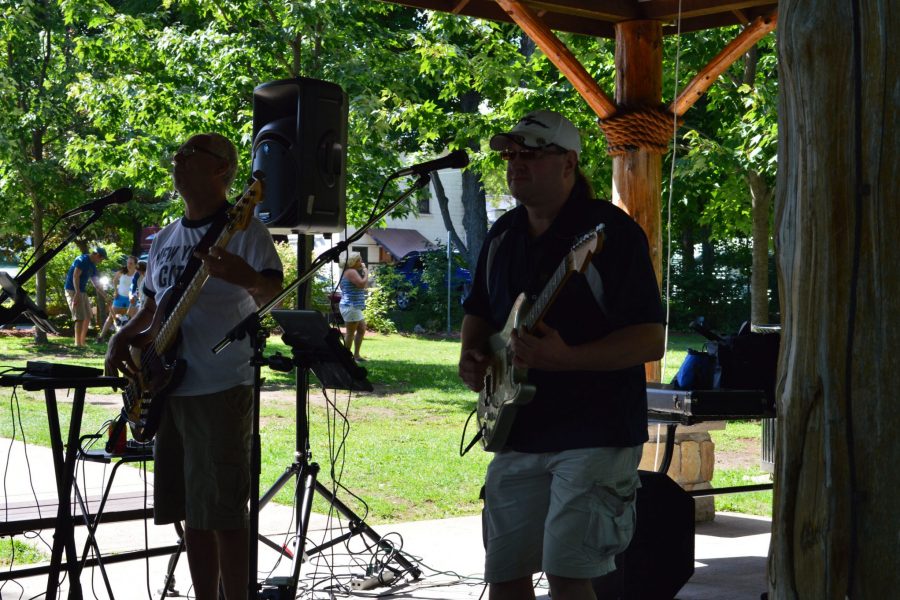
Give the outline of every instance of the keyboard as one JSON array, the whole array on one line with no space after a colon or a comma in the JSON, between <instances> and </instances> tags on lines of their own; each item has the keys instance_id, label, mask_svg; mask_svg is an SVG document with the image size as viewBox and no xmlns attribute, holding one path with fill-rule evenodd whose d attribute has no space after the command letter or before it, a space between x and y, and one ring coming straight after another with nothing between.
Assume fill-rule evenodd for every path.
<instances>
[{"instance_id":1,"label":"keyboard","mask_svg":"<svg viewBox=\"0 0 900 600\"><path fill-rule=\"evenodd\" d=\"M103 375L103 370L99 368L76 365L70 365L40 361L27 361L25 374L40 377L68 378L91 377L98 377Z\"/></svg>"}]
</instances>

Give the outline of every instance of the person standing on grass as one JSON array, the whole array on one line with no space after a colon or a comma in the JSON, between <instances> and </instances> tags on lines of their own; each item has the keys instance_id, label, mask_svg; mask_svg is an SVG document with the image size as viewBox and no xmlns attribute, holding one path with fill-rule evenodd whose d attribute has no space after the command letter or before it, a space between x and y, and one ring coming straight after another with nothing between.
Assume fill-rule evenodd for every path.
<instances>
[{"instance_id":1,"label":"person standing on grass","mask_svg":"<svg viewBox=\"0 0 900 600\"><path fill-rule=\"evenodd\" d=\"M74 324L74 334L75 346L81 347L86 346L87 334L92 317L92 307L86 291L87 282L91 281L101 300L105 305L107 298L99 282L97 265L107 258L107 251L98 245L93 252L81 255L73 261L67 272L64 287L68 303Z\"/></svg>"},{"instance_id":2,"label":"person standing on grass","mask_svg":"<svg viewBox=\"0 0 900 600\"><path fill-rule=\"evenodd\" d=\"M133 317L143 306L144 301L143 284L143 277L145 276L147 266L145 261L139 260L137 264L136 272L131 283L131 288L129 292L129 301L130 305L127 312L129 319Z\"/></svg>"},{"instance_id":3,"label":"person standing on grass","mask_svg":"<svg viewBox=\"0 0 900 600\"><path fill-rule=\"evenodd\" d=\"M369 284L369 272L359 253L351 251L341 266L342 272L339 284L342 295L339 306L340 312L345 324L345 333L344 338L345 346L353 351L354 358L358 361L366 360L360 356L360 348L366 332L366 324L364 316L366 305L366 289Z\"/></svg>"},{"instance_id":4,"label":"person standing on grass","mask_svg":"<svg viewBox=\"0 0 900 600\"><path fill-rule=\"evenodd\" d=\"M253 392L252 350L249 338L235 341L217 355L211 350L224 335L281 290L282 266L269 231L258 219L252 218L245 229L237 231L224 249L213 246L205 255L194 250L214 222L220 222L231 207L226 198L237 172L237 150L226 137L213 133L192 136L174 153L172 182L185 204L184 217L166 226L153 239L143 285L146 297L143 308L110 339L106 359L106 374L136 372L129 350L140 334L152 324L158 306L164 310L192 256L202 260L209 277L182 321L178 358L185 360L185 374L166 398L154 445L154 520L158 525L184 520L187 558L197 600L218 600L220 577L227 600L248 598L248 535L251 468L250 461Z\"/></svg>"},{"instance_id":5,"label":"person standing on grass","mask_svg":"<svg viewBox=\"0 0 900 600\"><path fill-rule=\"evenodd\" d=\"M578 164L581 148L580 133L568 119L555 112L540 110L525 115L511 131L493 135L489 144L507 163L507 183L520 205L500 217L487 235L477 265L472 289L465 301L459 376L472 391L482 391L491 357L489 336L502 330L517 297L522 293L532 300L544 289L579 238L603 225L603 244L582 273L575 273L561 288L539 324L532 330L512 331L509 342L514 367L525 369L536 392L530 402L519 407L504 448L493 455L485 480L484 526L486 549L485 579L489 584L489 600L533 600L532 574L545 571L553 600L594 600L591 580L615 569L614 556L628 547L635 525L634 501L639 482L637 470L647 433L647 402L643 363L661 358L664 348L664 319L659 292L644 232L627 214L609 202L596 199Z\"/></svg>"},{"instance_id":6,"label":"person standing on grass","mask_svg":"<svg viewBox=\"0 0 900 600\"><path fill-rule=\"evenodd\" d=\"M97 343L102 342L107 333L114 330L116 326L116 319L123 315L126 315L131 305L130 294L133 280L137 272L137 258L134 256L128 256L126 260L126 264L115 273L113 280L113 288L115 291L115 296L109 308L108 316L103 326L97 339Z\"/></svg>"}]
</instances>

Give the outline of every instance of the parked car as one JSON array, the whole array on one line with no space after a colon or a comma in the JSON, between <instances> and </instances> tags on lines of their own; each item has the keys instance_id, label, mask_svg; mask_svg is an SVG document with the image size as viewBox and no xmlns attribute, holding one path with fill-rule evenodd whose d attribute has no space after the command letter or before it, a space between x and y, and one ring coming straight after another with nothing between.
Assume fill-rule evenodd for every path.
<instances>
[{"instance_id":1,"label":"parked car","mask_svg":"<svg viewBox=\"0 0 900 600\"><path fill-rule=\"evenodd\" d=\"M428 254L442 253L442 250L411 251L394 264L395 269L413 289L427 290L427 284L422 277L425 267L425 262ZM470 271L459 264L462 260L458 255L454 255L454 264L451 273L451 281L452 289L459 292L462 300L468 293L472 280ZM413 302L413 296L404 290L398 290L396 297L397 307L403 310L409 309Z\"/></svg>"}]
</instances>

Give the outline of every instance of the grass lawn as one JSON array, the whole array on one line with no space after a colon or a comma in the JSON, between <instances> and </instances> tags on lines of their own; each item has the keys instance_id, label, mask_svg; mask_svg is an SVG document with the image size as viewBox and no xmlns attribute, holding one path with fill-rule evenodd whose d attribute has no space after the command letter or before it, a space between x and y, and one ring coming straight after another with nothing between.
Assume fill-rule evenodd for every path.
<instances>
[{"instance_id":1,"label":"grass lawn","mask_svg":"<svg viewBox=\"0 0 900 600\"><path fill-rule=\"evenodd\" d=\"M481 509L478 494L490 455L476 447L464 457L458 456L465 421L475 406L476 396L464 388L456 376L459 339L435 339L398 335L369 335L362 348L370 378L376 388L374 393L338 393L325 397L316 385L311 386L308 402L297 402L293 376L264 369L265 381L261 411L262 453L261 488L266 491L294 459L297 407L305 405L308 415L312 459L321 465L319 480L330 486L336 479L347 489L338 491L338 496L372 523L428 519L475 514ZM37 348L28 337L0 336L0 367L23 367L28 359L101 367L103 346L92 343L86 348L74 348L71 338L52 338L49 344ZM8 388L3 400L8 408L0 411L0 436L26 440L30 443L49 445L43 396L38 393L18 391L14 399ZM99 431L118 412L122 401L110 390L90 390L81 433ZM671 380L688 347L699 348L703 341L695 335L672 335L669 341L670 352L664 381ZM758 436L758 430L729 428L722 432L713 432L718 449L727 449L728 440ZM716 473L730 480L714 481L714 485L734 485L730 482L755 474L745 469L735 474ZM276 336L270 339L266 354L291 352ZM743 504L727 509L766 514L764 499L756 507ZM290 504L294 485L287 485L274 501ZM69 404L60 402L62 427L67 428ZM474 431L474 419L464 437L467 443ZM326 507L316 504L313 510L324 511Z\"/></svg>"}]
</instances>

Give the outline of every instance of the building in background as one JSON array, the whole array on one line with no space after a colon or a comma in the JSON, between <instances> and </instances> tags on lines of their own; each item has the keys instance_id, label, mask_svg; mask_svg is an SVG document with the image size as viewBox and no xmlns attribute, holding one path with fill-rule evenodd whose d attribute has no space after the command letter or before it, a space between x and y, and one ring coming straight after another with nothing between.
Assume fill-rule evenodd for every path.
<instances>
[{"instance_id":1,"label":"building in background","mask_svg":"<svg viewBox=\"0 0 900 600\"><path fill-rule=\"evenodd\" d=\"M418 202L417 210L404 217L397 218L390 216L386 218L384 227L371 230L351 246L351 251L359 252L367 265L372 266L397 262L410 252L426 250L449 243L449 237L433 188L429 186L427 196ZM449 170L439 173L448 201L448 212L458 235L466 242L466 233L463 226L462 177L460 170ZM491 199L488 203L488 226L507 210L515 206L515 202L509 195ZM328 239L321 235L315 235L315 254L317 255L345 237L342 232ZM352 235L355 230L350 229L348 233Z\"/></svg>"}]
</instances>

